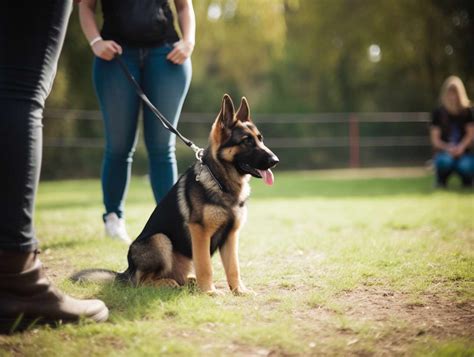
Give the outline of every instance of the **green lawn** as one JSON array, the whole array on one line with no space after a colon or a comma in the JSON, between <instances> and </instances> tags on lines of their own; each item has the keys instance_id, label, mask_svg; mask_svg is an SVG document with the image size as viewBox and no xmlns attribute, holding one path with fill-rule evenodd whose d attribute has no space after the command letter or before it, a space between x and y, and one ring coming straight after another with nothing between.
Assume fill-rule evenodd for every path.
<instances>
[{"instance_id":1,"label":"green lawn","mask_svg":"<svg viewBox=\"0 0 474 357\"><path fill-rule=\"evenodd\" d=\"M283 173L275 171L276 183L272 188L252 180L253 194L249 202L249 219L242 233L240 253L243 279L258 295L254 297L235 297L229 293L221 297L209 297L185 288L181 290L125 287L116 285L74 284L67 279L70 274L83 268L98 267L120 270L126 267L126 246L103 237L101 198L99 180L48 182L41 184L36 215L37 232L42 244L42 260L46 263L50 278L66 292L81 297L100 297L112 310L109 323L34 329L23 334L0 336L0 355L61 356L111 355L115 356L156 355L256 356L319 355L409 355L473 356L474 352L474 225L474 194L457 188L459 182L452 182L453 190L433 191L431 175L421 170L383 170ZM127 218L130 235L138 235L153 208L151 192L146 178L134 177L127 200ZM219 259L214 257L216 286L225 289L226 283Z\"/></svg>"}]
</instances>

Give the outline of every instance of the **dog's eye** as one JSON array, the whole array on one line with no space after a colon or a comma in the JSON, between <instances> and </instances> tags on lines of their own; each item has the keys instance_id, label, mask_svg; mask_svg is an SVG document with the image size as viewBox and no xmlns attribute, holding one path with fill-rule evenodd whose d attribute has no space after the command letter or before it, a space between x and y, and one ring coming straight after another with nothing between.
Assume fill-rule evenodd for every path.
<instances>
[{"instance_id":1,"label":"dog's eye","mask_svg":"<svg viewBox=\"0 0 474 357\"><path fill-rule=\"evenodd\" d=\"M257 137L260 142L263 142L263 136L260 134L258 134Z\"/></svg>"},{"instance_id":2,"label":"dog's eye","mask_svg":"<svg viewBox=\"0 0 474 357\"><path fill-rule=\"evenodd\" d=\"M249 136L245 136L244 138L243 136L241 143L246 145L250 145L254 143L254 142L253 138Z\"/></svg>"}]
</instances>

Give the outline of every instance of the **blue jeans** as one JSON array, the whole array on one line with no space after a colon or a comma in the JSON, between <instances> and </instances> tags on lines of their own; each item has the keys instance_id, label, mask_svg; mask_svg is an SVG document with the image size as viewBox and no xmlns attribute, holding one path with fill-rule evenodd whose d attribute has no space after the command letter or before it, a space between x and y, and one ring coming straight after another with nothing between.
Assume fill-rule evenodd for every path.
<instances>
[{"instance_id":1,"label":"blue jeans","mask_svg":"<svg viewBox=\"0 0 474 357\"><path fill-rule=\"evenodd\" d=\"M441 185L445 186L448 178L453 172L455 172L460 175L461 178L464 185L472 185L472 181L474 177L474 154L466 153L456 159L446 152L441 152L436 154L434 160L436 171L437 183Z\"/></svg>"},{"instance_id":2,"label":"blue jeans","mask_svg":"<svg viewBox=\"0 0 474 357\"><path fill-rule=\"evenodd\" d=\"M93 74L94 83L103 117L105 133L105 151L102 168L102 181L103 197L106 214L114 212L121 218L124 213L124 203L131 172L131 167L138 134L138 117L141 101L117 62L95 58ZM172 124L176 127L191 78L191 62L189 58L183 65L175 65L165 58L173 47L167 44L157 48L123 48L122 58L133 75L151 101ZM157 203L163 198L177 179L177 167L175 153L175 136L165 129L159 121L148 108L143 106L144 136L149 162L149 175L154 196Z\"/></svg>"},{"instance_id":3,"label":"blue jeans","mask_svg":"<svg viewBox=\"0 0 474 357\"><path fill-rule=\"evenodd\" d=\"M67 25L72 8L72 1L56 0L38 1L18 0L13 2L0 0L0 169L0 250L11 250L28 252L36 250L38 244L33 227L34 206L40 171L42 150L42 129L43 110L54 79L58 60L66 32Z\"/></svg>"}]
</instances>

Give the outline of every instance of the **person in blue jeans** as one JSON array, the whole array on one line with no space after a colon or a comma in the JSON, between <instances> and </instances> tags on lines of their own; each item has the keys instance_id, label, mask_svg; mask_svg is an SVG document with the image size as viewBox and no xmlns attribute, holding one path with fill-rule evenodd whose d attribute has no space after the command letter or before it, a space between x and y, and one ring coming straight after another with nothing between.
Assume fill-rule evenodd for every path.
<instances>
[{"instance_id":1,"label":"person in blue jeans","mask_svg":"<svg viewBox=\"0 0 474 357\"><path fill-rule=\"evenodd\" d=\"M79 14L82 29L95 55L93 71L93 80L104 122L106 144L102 170L102 185L105 210L104 219L106 235L130 243L130 239L125 228L124 211L124 203L130 178L132 161L138 134L137 128L139 110L143 107L143 132L149 160L149 175L154 196L157 203L162 199L177 180L177 167L175 153L175 136L165 129L148 108L142 106L139 98L114 57L119 54L150 100L171 123L176 126L190 83L192 71L190 57L194 47L195 37L195 16L191 0L174 0L177 11L179 25L182 35L180 39L173 25L173 16L168 0L101 0L104 22L100 35L95 19L96 0L83 0L79 6Z\"/></svg>"},{"instance_id":2,"label":"person in blue jeans","mask_svg":"<svg viewBox=\"0 0 474 357\"><path fill-rule=\"evenodd\" d=\"M472 152L472 148L474 141L474 116L472 108L464 86L460 78L455 76L451 76L445 80L442 87L440 97L442 105L433 112L432 116L430 136L433 147L436 151L434 158L434 163L436 171L436 186L443 188L447 187L447 180L452 173L457 173L461 178L463 187L472 187L474 175L474 155Z\"/></svg>"}]
</instances>

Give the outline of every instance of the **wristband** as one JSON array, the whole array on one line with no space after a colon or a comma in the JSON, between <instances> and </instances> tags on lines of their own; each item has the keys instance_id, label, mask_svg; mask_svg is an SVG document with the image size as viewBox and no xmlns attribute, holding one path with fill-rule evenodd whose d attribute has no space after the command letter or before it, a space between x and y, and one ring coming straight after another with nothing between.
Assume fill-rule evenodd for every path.
<instances>
[{"instance_id":1,"label":"wristband","mask_svg":"<svg viewBox=\"0 0 474 357\"><path fill-rule=\"evenodd\" d=\"M98 36L96 37L89 42L90 47L91 47L98 42L102 40L103 40L101 36Z\"/></svg>"}]
</instances>

